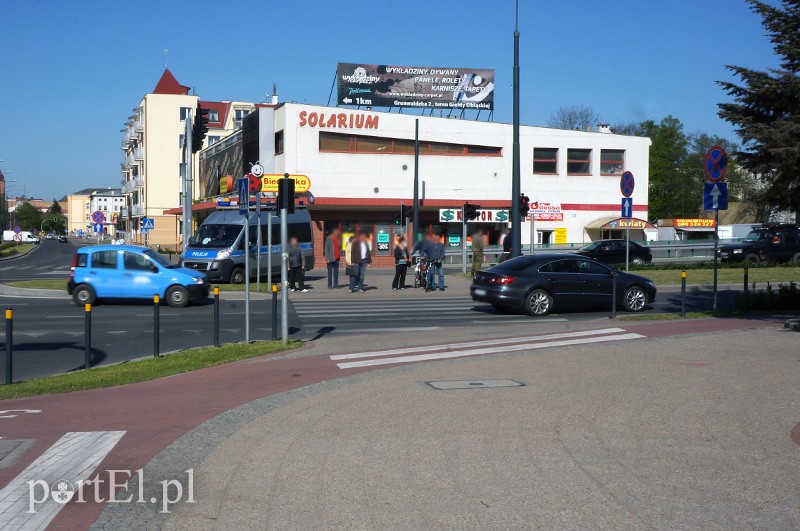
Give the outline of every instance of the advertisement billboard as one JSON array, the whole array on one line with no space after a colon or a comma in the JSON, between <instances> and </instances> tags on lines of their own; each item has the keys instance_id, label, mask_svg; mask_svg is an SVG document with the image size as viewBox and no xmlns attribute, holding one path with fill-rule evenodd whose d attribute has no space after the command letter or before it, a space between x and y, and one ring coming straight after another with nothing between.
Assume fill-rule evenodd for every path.
<instances>
[{"instance_id":1,"label":"advertisement billboard","mask_svg":"<svg viewBox=\"0 0 800 531\"><path fill-rule=\"evenodd\" d=\"M367 64L337 63L337 105L424 108L493 110L494 94L494 69L419 67Z\"/></svg>"},{"instance_id":2,"label":"advertisement billboard","mask_svg":"<svg viewBox=\"0 0 800 531\"><path fill-rule=\"evenodd\" d=\"M243 161L242 133L239 131L227 137L201 152L199 159L199 176L200 194L202 198L210 198L223 193L235 193L234 185L235 181L249 170L249 166L245 169ZM222 180L224 190L219 189Z\"/></svg>"}]
</instances>

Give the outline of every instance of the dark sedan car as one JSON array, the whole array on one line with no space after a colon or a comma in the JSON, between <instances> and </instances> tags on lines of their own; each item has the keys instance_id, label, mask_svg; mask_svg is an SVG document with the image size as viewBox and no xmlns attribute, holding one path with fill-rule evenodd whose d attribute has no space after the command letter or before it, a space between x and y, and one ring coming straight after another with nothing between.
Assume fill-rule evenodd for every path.
<instances>
[{"instance_id":1,"label":"dark sedan car","mask_svg":"<svg viewBox=\"0 0 800 531\"><path fill-rule=\"evenodd\" d=\"M597 240L583 247L577 251L578 254L593 258L605 264L613 265L625 263L626 247L626 240L620 239L608 239L604 240ZM632 264L641 265L652 262L652 254L649 248L645 247L634 242L629 242L630 246L629 259Z\"/></svg>"},{"instance_id":2,"label":"dark sedan car","mask_svg":"<svg viewBox=\"0 0 800 531\"><path fill-rule=\"evenodd\" d=\"M612 275L617 274L617 300L619 305L627 311L636 312L643 310L646 304L653 302L656 296L656 287L652 281L644 277L615 270L590 258L571 254L538 254L540 255L518 257L477 273L470 289L472 300L489 303L499 310L521 308L531 316L545 316L554 309L601 307L610 308L612 299Z\"/></svg>"}]
</instances>

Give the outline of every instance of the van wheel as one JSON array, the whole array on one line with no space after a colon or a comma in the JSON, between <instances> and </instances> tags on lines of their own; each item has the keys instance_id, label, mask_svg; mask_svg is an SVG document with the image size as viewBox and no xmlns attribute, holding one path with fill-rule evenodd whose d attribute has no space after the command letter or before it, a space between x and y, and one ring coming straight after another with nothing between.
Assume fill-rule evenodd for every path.
<instances>
[{"instance_id":1,"label":"van wheel","mask_svg":"<svg viewBox=\"0 0 800 531\"><path fill-rule=\"evenodd\" d=\"M82 307L86 304L92 304L95 302L96 298L95 292L91 286L84 284L82 284L74 288L73 293L73 300L77 306Z\"/></svg>"},{"instance_id":2,"label":"van wheel","mask_svg":"<svg viewBox=\"0 0 800 531\"><path fill-rule=\"evenodd\" d=\"M189 295L188 291L185 287L179 286L173 286L167 290L166 295L166 299L169 306L174 307L183 307L187 305L189 301Z\"/></svg>"},{"instance_id":3,"label":"van wheel","mask_svg":"<svg viewBox=\"0 0 800 531\"><path fill-rule=\"evenodd\" d=\"M230 284L240 284L244 283L244 272L242 268L237 267L233 269L230 278Z\"/></svg>"},{"instance_id":4,"label":"van wheel","mask_svg":"<svg viewBox=\"0 0 800 531\"><path fill-rule=\"evenodd\" d=\"M527 296L523 306L526 313L532 316L546 316L552 310L553 300L549 293L541 289L536 289Z\"/></svg>"},{"instance_id":5,"label":"van wheel","mask_svg":"<svg viewBox=\"0 0 800 531\"><path fill-rule=\"evenodd\" d=\"M754 253L751 253L745 256L745 262L752 264L758 264L760 263L760 259L758 255Z\"/></svg>"}]
</instances>

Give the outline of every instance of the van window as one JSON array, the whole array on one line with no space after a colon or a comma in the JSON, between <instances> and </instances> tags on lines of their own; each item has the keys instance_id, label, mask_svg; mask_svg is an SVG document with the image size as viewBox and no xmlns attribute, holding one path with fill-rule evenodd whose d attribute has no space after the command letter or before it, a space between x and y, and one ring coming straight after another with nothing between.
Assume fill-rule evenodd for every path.
<instances>
[{"instance_id":1,"label":"van window","mask_svg":"<svg viewBox=\"0 0 800 531\"><path fill-rule=\"evenodd\" d=\"M233 245L242 230L242 225L226 224L205 224L200 226L195 234L189 241L189 246L203 248L220 248L229 247Z\"/></svg>"},{"instance_id":2,"label":"van window","mask_svg":"<svg viewBox=\"0 0 800 531\"><path fill-rule=\"evenodd\" d=\"M98 251L93 253L92 252L91 264L92 268L116 269L117 265L117 251Z\"/></svg>"},{"instance_id":3,"label":"van window","mask_svg":"<svg viewBox=\"0 0 800 531\"><path fill-rule=\"evenodd\" d=\"M292 223L287 225L288 241L293 237L297 238L299 242L303 243L312 242L310 223ZM280 245L280 224L273 224L272 229L272 241L273 245ZM263 241L266 245L267 239L267 235L265 226L262 226L263 230Z\"/></svg>"}]
</instances>

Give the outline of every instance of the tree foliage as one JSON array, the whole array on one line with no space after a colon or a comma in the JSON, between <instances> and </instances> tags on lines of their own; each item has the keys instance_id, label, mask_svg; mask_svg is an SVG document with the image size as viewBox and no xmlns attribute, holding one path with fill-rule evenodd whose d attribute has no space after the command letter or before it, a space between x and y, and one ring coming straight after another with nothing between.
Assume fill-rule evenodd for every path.
<instances>
[{"instance_id":1,"label":"tree foliage","mask_svg":"<svg viewBox=\"0 0 800 531\"><path fill-rule=\"evenodd\" d=\"M759 15L780 62L780 68L762 71L731 65L725 67L741 80L741 84L721 81L717 82L734 101L720 104L719 116L734 125L743 142L743 149L736 155L743 166L764 182L761 187L762 199L776 206L800 211L800 0L782 0L775 6L756 0L747 0L751 10Z\"/></svg>"},{"instance_id":2,"label":"tree foliage","mask_svg":"<svg viewBox=\"0 0 800 531\"><path fill-rule=\"evenodd\" d=\"M572 106L563 106L551 114L548 123L549 127L574 130L586 130L595 126L601 121L599 114L591 107L582 105L576 105Z\"/></svg>"},{"instance_id":3,"label":"tree foliage","mask_svg":"<svg viewBox=\"0 0 800 531\"><path fill-rule=\"evenodd\" d=\"M44 213L26 201L18 206L14 215L15 223L20 226L23 230L34 231L39 231L44 215Z\"/></svg>"}]
</instances>

